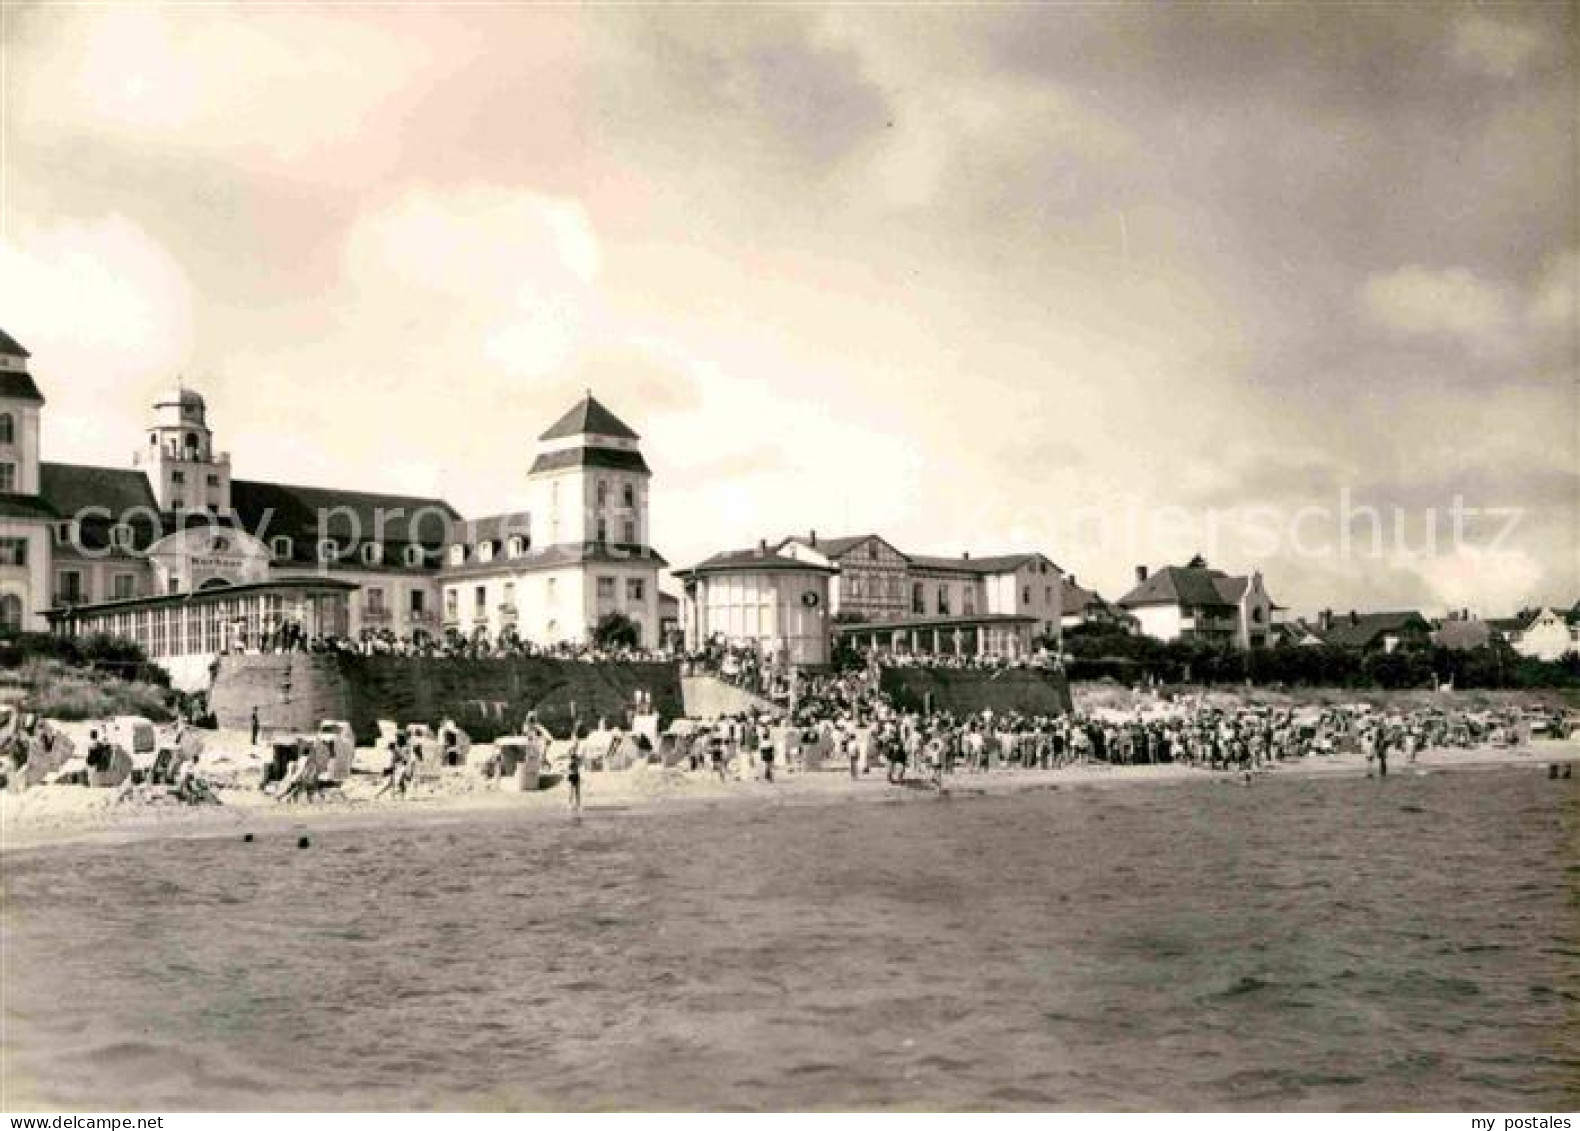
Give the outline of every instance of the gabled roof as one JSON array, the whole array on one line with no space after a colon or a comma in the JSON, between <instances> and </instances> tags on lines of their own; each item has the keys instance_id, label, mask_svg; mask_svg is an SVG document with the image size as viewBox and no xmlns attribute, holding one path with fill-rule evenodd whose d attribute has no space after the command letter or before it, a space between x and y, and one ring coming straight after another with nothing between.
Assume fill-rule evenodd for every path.
<instances>
[{"instance_id":1,"label":"gabled roof","mask_svg":"<svg viewBox=\"0 0 1580 1131\"><path fill-rule=\"evenodd\" d=\"M1028 562L1043 558L1040 553L1027 553L978 557L941 557L910 555L909 560L912 565L921 569L964 573L980 576L1007 573L1017 570Z\"/></svg>"},{"instance_id":2,"label":"gabled roof","mask_svg":"<svg viewBox=\"0 0 1580 1131\"><path fill-rule=\"evenodd\" d=\"M1231 578L1220 571L1198 566L1166 566L1150 575L1118 601L1125 608L1149 605L1177 605L1189 607L1236 607L1248 581L1244 578Z\"/></svg>"},{"instance_id":3,"label":"gabled roof","mask_svg":"<svg viewBox=\"0 0 1580 1131\"><path fill-rule=\"evenodd\" d=\"M524 511L469 519L458 524L451 530L451 542L474 546L486 543L501 543L505 538L513 536L529 536L531 531L530 515Z\"/></svg>"},{"instance_id":4,"label":"gabled roof","mask_svg":"<svg viewBox=\"0 0 1580 1131\"><path fill-rule=\"evenodd\" d=\"M1361 648L1369 646L1385 634L1409 631L1428 632L1431 626L1422 614L1414 610L1402 610L1370 613L1354 613L1334 616L1331 626L1319 633L1326 644L1338 647Z\"/></svg>"},{"instance_id":5,"label":"gabled roof","mask_svg":"<svg viewBox=\"0 0 1580 1131\"><path fill-rule=\"evenodd\" d=\"M1433 633L1433 642L1441 647L1453 650L1470 650L1490 644L1501 632L1493 621L1479 619L1457 619L1443 621Z\"/></svg>"},{"instance_id":6,"label":"gabled roof","mask_svg":"<svg viewBox=\"0 0 1580 1131\"><path fill-rule=\"evenodd\" d=\"M837 567L825 566L781 554L777 545L750 549L725 551L714 555L685 570L676 571L676 576L684 578L703 573L769 570L792 570L837 573Z\"/></svg>"},{"instance_id":7,"label":"gabled roof","mask_svg":"<svg viewBox=\"0 0 1580 1131\"><path fill-rule=\"evenodd\" d=\"M560 543L533 550L519 557L496 557L490 562L471 560L459 566L443 565L439 573L442 579L463 577L474 574L494 574L504 572L542 570L582 564L647 565L662 569L670 564L654 549L642 545L597 543Z\"/></svg>"},{"instance_id":8,"label":"gabled roof","mask_svg":"<svg viewBox=\"0 0 1580 1131\"><path fill-rule=\"evenodd\" d=\"M44 403L44 398L30 374L14 370L0 370L0 397Z\"/></svg>"},{"instance_id":9,"label":"gabled roof","mask_svg":"<svg viewBox=\"0 0 1580 1131\"><path fill-rule=\"evenodd\" d=\"M640 452L619 449L582 447L540 454L535 459L528 473L535 474L568 468L590 467L645 474L652 474Z\"/></svg>"},{"instance_id":10,"label":"gabled roof","mask_svg":"<svg viewBox=\"0 0 1580 1131\"><path fill-rule=\"evenodd\" d=\"M113 519L132 511L157 513L160 508L143 471L47 462L40 462L40 494L62 518L71 518L90 508L97 508L99 518L105 518L103 511L107 509Z\"/></svg>"},{"instance_id":11,"label":"gabled roof","mask_svg":"<svg viewBox=\"0 0 1580 1131\"><path fill-rule=\"evenodd\" d=\"M639 439L638 435L589 393L539 437L540 441L573 437L587 433L634 440Z\"/></svg>"},{"instance_id":12,"label":"gabled roof","mask_svg":"<svg viewBox=\"0 0 1580 1131\"><path fill-rule=\"evenodd\" d=\"M31 356L27 350L4 330L0 328L0 354L4 354L26 358Z\"/></svg>"},{"instance_id":13,"label":"gabled roof","mask_svg":"<svg viewBox=\"0 0 1580 1131\"><path fill-rule=\"evenodd\" d=\"M1107 608L1109 603L1095 591L1082 587L1067 577L1062 581L1061 594L1061 607L1064 611L1073 613L1090 608Z\"/></svg>"},{"instance_id":14,"label":"gabled roof","mask_svg":"<svg viewBox=\"0 0 1580 1131\"><path fill-rule=\"evenodd\" d=\"M443 499L278 484L234 479L231 485L232 507L244 528L266 542L276 535L288 535L299 542L325 536L396 545L418 542L432 547L447 542L460 515Z\"/></svg>"},{"instance_id":15,"label":"gabled roof","mask_svg":"<svg viewBox=\"0 0 1580 1131\"><path fill-rule=\"evenodd\" d=\"M59 517L53 507L43 497L15 494L0 494L0 518L23 519L44 519L52 521Z\"/></svg>"}]
</instances>

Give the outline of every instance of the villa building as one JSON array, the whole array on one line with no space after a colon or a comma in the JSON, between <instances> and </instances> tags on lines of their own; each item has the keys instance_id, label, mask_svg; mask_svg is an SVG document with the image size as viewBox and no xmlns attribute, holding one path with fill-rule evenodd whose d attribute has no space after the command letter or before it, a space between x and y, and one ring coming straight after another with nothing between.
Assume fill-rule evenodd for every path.
<instances>
[{"instance_id":1,"label":"villa building","mask_svg":"<svg viewBox=\"0 0 1580 1131\"><path fill-rule=\"evenodd\" d=\"M1267 647L1274 641L1273 622L1277 607L1266 592L1260 572L1236 577L1211 568L1198 556L1184 566L1167 566L1150 575L1147 566L1136 567L1136 586L1117 603L1137 619L1141 633L1164 641L1187 640L1222 643L1242 649Z\"/></svg>"}]
</instances>

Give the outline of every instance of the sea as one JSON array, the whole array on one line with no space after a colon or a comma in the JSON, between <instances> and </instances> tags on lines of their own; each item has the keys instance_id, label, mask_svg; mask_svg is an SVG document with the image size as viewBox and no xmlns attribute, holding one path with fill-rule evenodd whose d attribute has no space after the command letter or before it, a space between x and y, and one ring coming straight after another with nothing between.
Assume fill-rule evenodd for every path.
<instances>
[{"instance_id":1,"label":"sea","mask_svg":"<svg viewBox=\"0 0 1580 1131\"><path fill-rule=\"evenodd\" d=\"M295 831L18 851L0 859L3 1107L130 1110L429 1109L1467 1110L1536 1112L1580 1109L1580 780L1552 781L1534 766L1365 778L1206 780L1116 788L1049 786L1011 796L920 793L809 805L724 801L627 811L598 807L594 775L585 814L491 815L377 830L314 829L304 850Z\"/></svg>"}]
</instances>

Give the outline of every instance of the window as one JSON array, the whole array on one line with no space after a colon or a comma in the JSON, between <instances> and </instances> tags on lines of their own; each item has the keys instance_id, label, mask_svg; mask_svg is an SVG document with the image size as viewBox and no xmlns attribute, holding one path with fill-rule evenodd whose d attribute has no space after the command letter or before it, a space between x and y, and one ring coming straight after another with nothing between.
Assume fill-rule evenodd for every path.
<instances>
[{"instance_id":1,"label":"window","mask_svg":"<svg viewBox=\"0 0 1580 1131\"><path fill-rule=\"evenodd\" d=\"M214 488L218 488L220 485L219 477L214 474L208 474L206 477L207 486Z\"/></svg>"},{"instance_id":2,"label":"window","mask_svg":"<svg viewBox=\"0 0 1580 1131\"><path fill-rule=\"evenodd\" d=\"M1053 590L1051 586L1045 587L1045 603L1051 604L1053 600Z\"/></svg>"},{"instance_id":3,"label":"window","mask_svg":"<svg viewBox=\"0 0 1580 1131\"><path fill-rule=\"evenodd\" d=\"M0 466L0 492L16 492L16 464L4 461Z\"/></svg>"},{"instance_id":4,"label":"window","mask_svg":"<svg viewBox=\"0 0 1580 1131\"><path fill-rule=\"evenodd\" d=\"M404 551L404 562L409 567L421 567L424 563L426 552L424 547L420 544L409 544Z\"/></svg>"},{"instance_id":5,"label":"window","mask_svg":"<svg viewBox=\"0 0 1580 1131\"><path fill-rule=\"evenodd\" d=\"M133 547L133 529L127 524L118 524L111 528L111 543L116 549L129 550Z\"/></svg>"},{"instance_id":6,"label":"window","mask_svg":"<svg viewBox=\"0 0 1580 1131\"><path fill-rule=\"evenodd\" d=\"M628 519L623 520L623 540L626 545L633 545L637 544L636 527L634 520Z\"/></svg>"},{"instance_id":7,"label":"window","mask_svg":"<svg viewBox=\"0 0 1580 1131\"><path fill-rule=\"evenodd\" d=\"M925 613L925 605L924 588L922 583L918 582L913 584L912 597L912 612L919 615Z\"/></svg>"},{"instance_id":8,"label":"window","mask_svg":"<svg viewBox=\"0 0 1580 1131\"><path fill-rule=\"evenodd\" d=\"M340 552L337 541L331 538L321 539L318 545L318 555L320 562L329 562L337 560Z\"/></svg>"},{"instance_id":9,"label":"window","mask_svg":"<svg viewBox=\"0 0 1580 1131\"><path fill-rule=\"evenodd\" d=\"M874 541L873 543L869 543L867 547L869 560L877 560L879 555L877 544Z\"/></svg>"},{"instance_id":10,"label":"window","mask_svg":"<svg viewBox=\"0 0 1580 1131\"><path fill-rule=\"evenodd\" d=\"M607 542L607 521L604 517L599 517L596 522L596 543L603 544Z\"/></svg>"},{"instance_id":11,"label":"window","mask_svg":"<svg viewBox=\"0 0 1580 1131\"><path fill-rule=\"evenodd\" d=\"M623 487L622 497L624 508L631 509L635 507L635 496L634 485L630 483L626 483Z\"/></svg>"},{"instance_id":12,"label":"window","mask_svg":"<svg viewBox=\"0 0 1580 1131\"><path fill-rule=\"evenodd\" d=\"M507 555L511 558L518 558L524 553L525 545L523 537L519 535L514 535L508 540L507 547Z\"/></svg>"},{"instance_id":13,"label":"window","mask_svg":"<svg viewBox=\"0 0 1580 1131\"><path fill-rule=\"evenodd\" d=\"M557 579L550 577L546 582L546 594L547 604L552 605L556 605L558 596Z\"/></svg>"},{"instance_id":14,"label":"window","mask_svg":"<svg viewBox=\"0 0 1580 1131\"><path fill-rule=\"evenodd\" d=\"M464 545L457 544L450 547L448 556L450 565L455 566L459 566L465 562L466 550Z\"/></svg>"},{"instance_id":15,"label":"window","mask_svg":"<svg viewBox=\"0 0 1580 1131\"><path fill-rule=\"evenodd\" d=\"M289 560L294 554L294 543L292 537L280 535L271 539L271 550L273 557L277 560Z\"/></svg>"},{"instance_id":16,"label":"window","mask_svg":"<svg viewBox=\"0 0 1580 1131\"><path fill-rule=\"evenodd\" d=\"M1023 587L1022 602L1024 604L1030 604L1031 600L1031 587L1028 586Z\"/></svg>"},{"instance_id":17,"label":"window","mask_svg":"<svg viewBox=\"0 0 1580 1131\"><path fill-rule=\"evenodd\" d=\"M6 594L0 597L0 633L13 634L21 631L23 610L21 599L13 594Z\"/></svg>"},{"instance_id":18,"label":"window","mask_svg":"<svg viewBox=\"0 0 1580 1131\"><path fill-rule=\"evenodd\" d=\"M0 414L0 444L10 445L15 443L14 419L10 413Z\"/></svg>"},{"instance_id":19,"label":"window","mask_svg":"<svg viewBox=\"0 0 1580 1131\"><path fill-rule=\"evenodd\" d=\"M64 602L80 602L83 598L82 575L78 570L64 570L58 575L59 587L59 601Z\"/></svg>"},{"instance_id":20,"label":"window","mask_svg":"<svg viewBox=\"0 0 1580 1131\"><path fill-rule=\"evenodd\" d=\"M167 586L167 592L170 594L176 594L180 593L180 582L178 577L173 576L168 579Z\"/></svg>"},{"instance_id":21,"label":"window","mask_svg":"<svg viewBox=\"0 0 1580 1131\"><path fill-rule=\"evenodd\" d=\"M613 600L615 596L615 578L611 577L601 576L596 579L596 595L599 600Z\"/></svg>"},{"instance_id":22,"label":"window","mask_svg":"<svg viewBox=\"0 0 1580 1131\"><path fill-rule=\"evenodd\" d=\"M369 613L380 614L384 612L384 589L377 587L373 587L366 590L366 609Z\"/></svg>"},{"instance_id":23,"label":"window","mask_svg":"<svg viewBox=\"0 0 1580 1131\"><path fill-rule=\"evenodd\" d=\"M486 608L486 586L475 586L474 595L474 607L478 613L482 613Z\"/></svg>"},{"instance_id":24,"label":"window","mask_svg":"<svg viewBox=\"0 0 1580 1131\"><path fill-rule=\"evenodd\" d=\"M362 558L364 563L370 565L377 565L381 563L383 554L382 544L375 542L364 543L362 550Z\"/></svg>"},{"instance_id":25,"label":"window","mask_svg":"<svg viewBox=\"0 0 1580 1131\"><path fill-rule=\"evenodd\" d=\"M596 505L600 508L604 507L607 501L608 485L606 481L599 479L596 485Z\"/></svg>"},{"instance_id":26,"label":"window","mask_svg":"<svg viewBox=\"0 0 1580 1131\"><path fill-rule=\"evenodd\" d=\"M479 562L492 562L494 555L494 544L490 541L484 541L477 546L477 554Z\"/></svg>"},{"instance_id":27,"label":"window","mask_svg":"<svg viewBox=\"0 0 1580 1131\"><path fill-rule=\"evenodd\" d=\"M112 595L114 599L120 600L129 599L135 596L135 575L122 573L114 576Z\"/></svg>"},{"instance_id":28,"label":"window","mask_svg":"<svg viewBox=\"0 0 1580 1131\"><path fill-rule=\"evenodd\" d=\"M645 600L645 582L641 579L627 579L626 592L628 602L641 602Z\"/></svg>"},{"instance_id":29,"label":"window","mask_svg":"<svg viewBox=\"0 0 1580 1131\"><path fill-rule=\"evenodd\" d=\"M510 609L515 607L515 586L513 582L506 581L503 587L503 599L502 603L504 608Z\"/></svg>"},{"instance_id":30,"label":"window","mask_svg":"<svg viewBox=\"0 0 1580 1131\"><path fill-rule=\"evenodd\" d=\"M937 593L937 610L940 615L949 615L950 611L950 604L948 590L944 585L939 585Z\"/></svg>"},{"instance_id":31,"label":"window","mask_svg":"<svg viewBox=\"0 0 1580 1131\"><path fill-rule=\"evenodd\" d=\"M0 566L25 566L27 562L27 553L28 543L26 538L14 537L0 538Z\"/></svg>"},{"instance_id":32,"label":"window","mask_svg":"<svg viewBox=\"0 0 1580 1131\"><path fill-rule=\"evenodd\" d=\"M176 511L185 510L184 496L177 495L172 498L172 510Z\"/></svg>"},{"instance_id":33,"label":"window","mask_svg":"<svg viewBox=\"0 0 1580 1131\"><path fill-rule=\"evenodd\" d=\"M171 482L174 484L185 484L185 476L184 471L178 470L174 470L171 474Z\"/></svg>"},{"instance_id":34,"label":"window","mask_svg":"<svg viewBox=\"0 0 1580 1131\"><path fill-rule=\"evenodd\" d=\"M425 595L423 590L419 589L412 589L409 594L409 610L411 614L419 616L425 612Z\"/></svg>"},{"instance_id":35,"label":"window","mask_svg":"<svg viewBox=\"0 0 1580 1131\"><path fill-rule=\"evenodd\" d=\"M458 591L454 588L450 588L445 591L445 611L447 618L452 619L458 618Z\"/></svg>"}]
</instances>

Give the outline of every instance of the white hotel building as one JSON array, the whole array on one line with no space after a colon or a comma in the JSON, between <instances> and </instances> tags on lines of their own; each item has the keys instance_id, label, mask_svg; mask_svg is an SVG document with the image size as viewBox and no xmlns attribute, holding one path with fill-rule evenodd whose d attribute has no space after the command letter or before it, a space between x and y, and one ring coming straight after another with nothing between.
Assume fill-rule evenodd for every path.
<instances>
[{"instance_id":1,"label":"white hotel building","mask_svg":"<svg viewBox=\"0 0 1580 1131\"><path fill-rule=\"evenodd\" d=\"M45 402L24 347L0 330L0 635L49 629L68 634L110 633L134 639L183 686L201 686L216 653L259 646L290 625L308 636L455 632L498 638L510 632L539 644L584 641L602 616L619 611L635 621L644 646L660 642L658 574L667 563L649 546L648 499L651 476L635 433L589 393L542 434L525 482L520 510L466 522L444 499L281 484L233 477L229 454L216 449L205 402L196 391L179 387L156 399L151 419L127 469L43 461L39 431Z\"/></svg>"}]
</instances>

